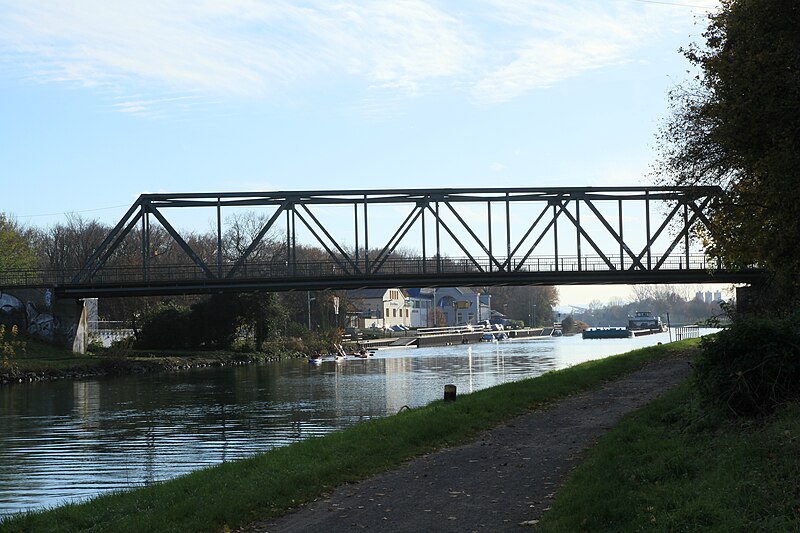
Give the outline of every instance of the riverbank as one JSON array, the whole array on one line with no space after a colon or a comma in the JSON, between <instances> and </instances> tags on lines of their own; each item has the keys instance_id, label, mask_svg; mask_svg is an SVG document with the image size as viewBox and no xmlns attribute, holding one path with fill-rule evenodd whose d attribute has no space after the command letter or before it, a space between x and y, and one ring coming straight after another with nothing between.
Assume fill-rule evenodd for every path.
<instances>
[{"instance_id":1,"label":"riverbank","mask_svg":"<svg viewBox=\"0 0 800 533\"><path fill-rule=\"evenodd\" d=\"M86 354L77 354L66 349L28 340L26 344L26 349L14 355L11 360L12 366L8 368L0 368L0 385L28 383L61 379L77 379L90 377L130 375L157 372L171 372L195 368L214 367L261 363L278 360L287 357L303 357L300 353L273 354L258 352L210 351L206 352L166 351L155 352L139 350L103 350Z\"/></svg>"},{"instance_id":2,"label":"riverbank","mask_svg":"<svg viewBox=\"0 0 800 533\"><path fill-rule=\"evenodd\" d=\"M263 363L288 358L303 358L305 354L298 352L272 353L260 352L244 352L225 350L208 351L164 350L154 351L119 348L100 348L85 354L78 354L66 349L28 339L25 343L26 349L14 355L11 360L12 366L0 369L0 385L20 384L62 379L77 379L102 376L117 376L161 372L171 372L196 368L217 367ZM349 343L345 346L348 352L363 349L372 350L389 348L428 347L480 342L483 332L444 333L407 337L389 337L382 339ZM507 331L510 338L543 338L543 329L527 329Z\"/></svg>"},{"instance_id":3,"label":"riverbank","mask_svg":"<svg viewBox=\"0 0 800 533\"><path fill-rule=\"evenodd\" d=\"M6 520L0 527L4 531L52 530L69 531L85 529L124 531L158 530L173 531L216 531L251 522L255 519L279 515L303 502L311 501L338 485L355 481L395 467L412 457L473 440L482 432L510 418L577 392L594 388L611 379L638 369L648 362L674 357L688 349L684 342L649 348L579 365L534 379L520 381L461 396L454 403L435 402L425 407L407 410L396 416L370 421L330 435L275 449L247 460L231 462L138 490L102 496L88 502Z\"/></svg>"}]
</instances>

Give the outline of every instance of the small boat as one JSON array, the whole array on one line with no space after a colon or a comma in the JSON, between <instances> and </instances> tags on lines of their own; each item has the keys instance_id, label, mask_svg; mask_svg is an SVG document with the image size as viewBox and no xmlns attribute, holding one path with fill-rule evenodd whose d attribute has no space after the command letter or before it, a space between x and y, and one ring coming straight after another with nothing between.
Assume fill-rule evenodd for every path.
<instances>
[{"instance_id":1,"label":"small boat","mask_svg":"<svg viewBox=\"0 0 800 533\"><path fill-rule=\"evenodd\" d=\"M582 331L582 338L587 339L603 339L626 338L632 336L630 331L626 328L622 327L592 327Z\"/></svg>"}]
</instances>

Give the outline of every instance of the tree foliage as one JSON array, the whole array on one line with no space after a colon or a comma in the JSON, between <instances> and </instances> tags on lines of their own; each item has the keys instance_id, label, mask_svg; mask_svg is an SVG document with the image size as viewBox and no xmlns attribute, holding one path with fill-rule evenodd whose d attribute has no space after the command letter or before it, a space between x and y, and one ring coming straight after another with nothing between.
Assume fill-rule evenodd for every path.
<instances>
[{"instance_id":1,"label":"tree foliage","mask_svg":"<svg viewBox=\"0 0 800 533\"><path fill-rule=\"evenodd\" d=\"M30 245L30 233L20 226L15 220L3 213L0 213L0 272L11 270L18 270L35 268L37 264L36 255L33 249Z\"/></svg>"},{"instance_id":2,"label":"tree foliage","mask_svg":"<svg viewBox=\"0 0 800 533\"><path fill-rule=\"evenodd\" d=\"M501 286L497 287L488 287L484 290L491 295L491 308L503 313L507 318L521 320L527 325L547 325L553 323L553 310L558 301L558 293L556 288L551 286Z\"/></svg>"},{"instance_id":3,"label":"tree foliage","mask_svg":"<svg viewBox=\"0 0 800 533\"><path fill-rule=\"evenodd\" d=\"M733 325L714 336L703 338L701 353L694 362L696 386L704 399L723 408L734 416L758 416L767 415L786 402L800 397L800 332L797 314L783 319L760 317L750 317L746 320L736 320Z\"/></svg>"},{"instance_id":4,"label":"tree foliage","mask_svg":"<svg viewBox=\"0 0 800 533\"><path fill-rule=\"evenodd\" d=\"M727 191L727 198L711 209L712 233L705 236L709 252L729 265L741 267L756 264L767 268L781 284L784 293L796 297L798 284L794 279L800 267L800 247L796 245L800 230L800 208L796 178L800 163L800 6L795 0L722 0L720 9L709 16L709 24L704 34L705 48L694 45L682 51L691 64L699 69L697 77L671 93L673 114L660 135L662 156L657 169L663 182L678 185L720 185Z\"/></svg>"}]
</instances>

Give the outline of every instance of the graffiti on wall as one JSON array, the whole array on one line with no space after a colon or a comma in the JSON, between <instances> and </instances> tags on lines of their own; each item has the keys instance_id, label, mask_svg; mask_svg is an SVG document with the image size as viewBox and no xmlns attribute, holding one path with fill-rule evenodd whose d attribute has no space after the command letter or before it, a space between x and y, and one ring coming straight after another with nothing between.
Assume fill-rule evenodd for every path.
<instances>
[{"instance_id":1,"label":"graffiti on wall","mask_svg":"<svg viewBox=\"0 0 800 533\"><path fill-rule=\"evenodd\" d=\"M8 327L16 325L19 329L26 332L30 336L52 343L60 338L67 340L74 338L75 334L75 327L71 327L66 331L62 331L62 321L60 317L54 314L52 293L51 289L46 289L43 294L39 305L35 302L30 300L25 303L14 295L0 291L0 322Z\"/></svg>"}]
</instances>

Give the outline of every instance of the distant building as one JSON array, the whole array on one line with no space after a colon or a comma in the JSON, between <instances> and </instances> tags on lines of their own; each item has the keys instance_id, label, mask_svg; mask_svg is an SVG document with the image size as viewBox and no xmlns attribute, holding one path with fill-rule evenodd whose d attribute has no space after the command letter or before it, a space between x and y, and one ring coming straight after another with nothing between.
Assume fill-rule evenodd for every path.
<instances>
[{"instance_id":1,"label":"distant building","mask_svg":"<svg viewBox=\"0 0 800 533\"><path fill-rule=\"evenodd\" d=\"M467 287L448 287L446 288L426 288L420 289L420 296L430 297L437 313L444 317L445 325L450 326L469 324L477 324L491 319L491 295L482 293L475 288Z\"/></svg>"},{"instance_id":2,"label":"distant building","mask_svg":"<svg viewBox=\"0 0 800 533\"><path fill-rule=\"evenodd\" d=\"M407 301L411 312L410 323L410 327L414 328L425 327L434 327L433 304L433 292L421 292L425 289L411 288L406 291L408 296Z\"/></svg>"},{"instance_id":3,"label":"distant building","mask_svg":"<svg viewBox=\"0 0 800 533\"><path fill-rule=\"evenodd\" d=\"M363 289L347 291L347 298L356 313L349 315L358 322L349 326L365 329L372 328L390 328L396 325L411 326L411 315L410 308L407 304L407 297L404 291L398 287L389 289Z\"/></svg>"},{"instance_id":4,"label":"distant building","mask_svg":"<svg viewBox=\"0 0 800 533\"><path fill-rule=\"evenodd\" d=\"M706 291L704 294L704 302L707 304L711 304L712 302L712 295L711 291Z\"/></svg>"}]
</instances>

